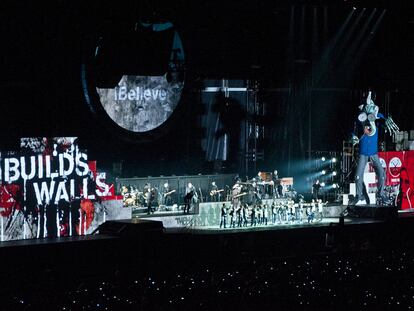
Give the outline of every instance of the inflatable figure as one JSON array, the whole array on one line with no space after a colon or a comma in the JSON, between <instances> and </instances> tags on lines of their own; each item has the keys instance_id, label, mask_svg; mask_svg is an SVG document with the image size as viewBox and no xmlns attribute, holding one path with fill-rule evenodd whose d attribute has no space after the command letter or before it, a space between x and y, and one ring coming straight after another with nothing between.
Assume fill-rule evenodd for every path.
<instances>
[{"instance_id":1,"label":"inflatable figure","mask_svg":"<svg viewBox=\"0 0 414 311\"><path fill-rule=\"evenodd\" d=\"M352 139L353 145L359 144L359 158L355 176L356 188L356 196L352 204L359 205L370 203L368 196L363 194L364 187L363 180L364 172L366 164L370 161L374 168L378 181L378 192L377 197L380 204L388 204L383 192L385 180L385 174L378 157L378 124L381 119L385 124L385 132L391 135L400 130L391 117L392 116L386 117L380 113L378 108L372 99L372 93L370 90L366 100L366 104L359 106L360 112L358 119L363 130L363 134L359 139L354 133Z\"/></svg>"}]
</instances>

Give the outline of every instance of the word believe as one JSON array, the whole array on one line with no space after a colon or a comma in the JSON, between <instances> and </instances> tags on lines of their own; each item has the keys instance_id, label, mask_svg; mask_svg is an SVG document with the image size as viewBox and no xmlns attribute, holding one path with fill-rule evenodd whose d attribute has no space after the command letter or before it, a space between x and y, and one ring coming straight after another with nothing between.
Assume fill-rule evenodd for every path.
<instances>
[{"instance_id":1,"label":"word believe","mask_svg":"<svg viewBox=\"0 0 414 311\"><path fill-rule=\"evenodd\" d=\"M128 89L125 85L120 87L116 87L114 93L114 99L122 101L127 100L143 100L147 101L152 99L154 101L158 99L162 101L165 101L167 97L167 92L163 89L156 89L152 88L152 89L147 88L145 89L139 86L133 89Z\"/></svg>"}]
</instances>

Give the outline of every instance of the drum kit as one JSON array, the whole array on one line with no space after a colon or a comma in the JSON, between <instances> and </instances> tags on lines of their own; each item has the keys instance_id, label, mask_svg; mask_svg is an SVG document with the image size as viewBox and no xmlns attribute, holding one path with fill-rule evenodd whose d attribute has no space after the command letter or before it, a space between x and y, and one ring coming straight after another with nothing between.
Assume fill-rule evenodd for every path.
<instances>
[{"instance_id":1,"label":"drum kit","mask_svg":"<svg viewBox=\"0 0 414 311\"><path fill-rule=\"evenodd\" d=\"M123 197L123 202L125 207L136 206L143 206L147 204L149 200L154 201L157 196L157 190L155 187L150 189L144 193L143 191L139 191L136 187L132 186L128 187L130 188L129 190L127 186L122 186L121 189L121 193Z\"/></svg>"}]
</instances>

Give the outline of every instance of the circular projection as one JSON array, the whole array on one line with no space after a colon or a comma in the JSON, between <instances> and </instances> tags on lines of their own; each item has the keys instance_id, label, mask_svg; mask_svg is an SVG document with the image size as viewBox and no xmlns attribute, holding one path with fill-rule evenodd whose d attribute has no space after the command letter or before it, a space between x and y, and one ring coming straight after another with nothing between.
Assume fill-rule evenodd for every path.
<instances>
[{"instance_id":1,"label":"circular projection","mask_svg":"<svg viewBox=\"0 0 414 311\"><path fill-rule=\"evenodd\" d=\"M86 101L92 112L99 116L101 120L114 127L122 135L126 133L137 138L144 138L148 133L152 137L164 131L162 125L170 119L179 103L184 86L184 52L180 36L171 23L154 24L138 23L133 27L123 30L118 29L100 36L96 43L91 45L82 67L82 82Z\"/></svg>"},{"instance_id":2,"label":"circular projection","mask_svg":"<svg viewBox=\"0 0 414 311\"><path fill-rule=\"evenodd\" d=\"M96 88L101 103L104 109L111 119L124 129L135 132L146 132L155 129L164 123L171 115L179 102L184 84L183 82L168 82L165 76L137 76L123 75L118 85L114 88Z\"/></svg>"}]
</instances>

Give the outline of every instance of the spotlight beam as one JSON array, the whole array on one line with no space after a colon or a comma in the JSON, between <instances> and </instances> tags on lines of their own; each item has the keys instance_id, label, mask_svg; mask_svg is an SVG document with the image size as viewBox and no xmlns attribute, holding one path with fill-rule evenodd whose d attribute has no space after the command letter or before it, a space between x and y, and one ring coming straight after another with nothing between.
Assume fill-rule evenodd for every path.
<instances>
[{"instance_id":1,"label":"spotlight beam","mask_svg":"<svg viewBox=\"0 0 414 311\"><path fill-rule=\"evenodd\" d=\"M342 36L350 21L355 11L356 10L351 10L347 17L335 35L335 36L331 41L326 47L323 52L320 59L316 62L312 69L315 79L315 85L319 83L322 77L327 70L332 53L338 41Z\"/></svg>"},{"instance_id":2,"label":"spotlight beam","mask_svg":"<svg viewBox=\"0 0 414 311\"><path fill-rule=\"evenodd\" d=\"M340 52L346 50L345 48L348 44L350 40L350 39L354 33L356 28L360 22L364 14L366 9L364 8L357 17L356 19L350 28L347 32L343 40L341 40L341 42L337 50Z\"/></svg>"},{"instance_id":3,"label":"spotlight beam","mask_svg":"<svg viewBox=\"0 0 414 311\"><path fill-rule=\"evenodd\" d=\"M360 59L361 56L368 46L368 45L375 35L379 26L385 15L386 11L385 8L372 28L371 32L369 33L369 37L363 42L361 47L358 51L356 55L356 59Z\"/></svg>"},{"instance_id":4,"label":"spotlight beam","mask_svg":"<svg viewBox=\"0 0 414 311\"><path fill-rule=\"evenodd\" d=\"M361 43L364 37L370 23L374 16L376 12L376 8L375 8L366 21L358 36L353 43L350 48L346 58L345 62L351 58L354 54L357 49L357 48Z\"/></svg>"},{"instance_id":5,"label":"spotlight beam","mask_svg":"<svg viewBox=\"0 0 414 311\"><path fill-rule=\"evenodd\" d=\"M344 80L348 80L352 77L354 70L359 63L360 59L356 57L355 52L363 40L367 30L375 14L377 9L375 7L365 22L360 32L348 50L348 52L345 56L340 68L339 67L339 72L345 72ZM359 53L359 58L361 55Z\"/></svg>"}]
</instances>

